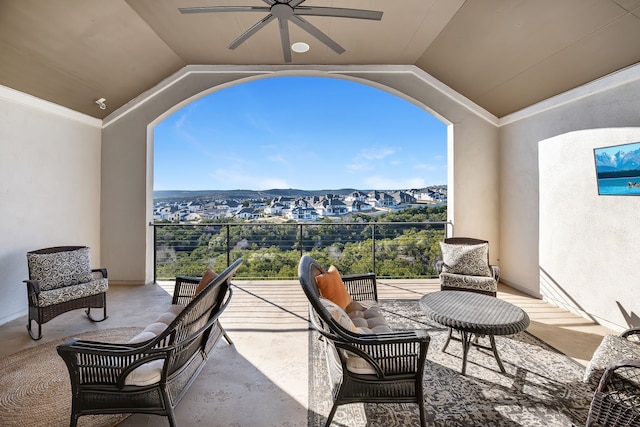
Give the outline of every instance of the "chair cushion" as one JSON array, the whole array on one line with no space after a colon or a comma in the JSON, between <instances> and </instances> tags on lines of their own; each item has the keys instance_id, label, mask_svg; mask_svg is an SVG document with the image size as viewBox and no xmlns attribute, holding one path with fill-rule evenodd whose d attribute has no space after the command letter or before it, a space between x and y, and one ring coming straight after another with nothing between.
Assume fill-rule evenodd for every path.
<instances>
[{"instance_id":1,"label":"chair cushion","mask_svg":"<svg viewBox=\"0 0 640 427\"><path fill-rule=\"evenodd\" d=\"M352 297L348 292L343 282L340 274L337 268L333 265L324 273L316 276L316 280L319 289L322 296L330 300L339 306L344 310L352 301Z\"/></svg>"},{"instance_id":2,"label":"chair cushion","mask_svg":"<svg viewBox=\"0 0 640 427\"><path fill-rule=\"evenodd\" d=\"M493 276L489 277L477 276L470 276L447 273L441 273L439 277L441 286L453 287L458 288L493 292L497 292L497 282Z\"/></svg>"},{"instance_id":3,"label":"chair cushion","mask_svg":"<svg viewBox=\"0 0 640 427\"><path fill-rule=\"evenodd\" d=\"M378 305L375 301L353 301L347 308L347 314L356 328L355 332L362 334L376 334L392 332ZM346 361L346 366L349 371L357 374L368 375L372 375L376 374L375 369L365 360L359 356L347 351L342 351Z\"/></svg>"},{"instance_id":4,"label":"chair cushion","mask_svg":"<svg viewBox=\"0 0 640 427\"><path fill-rule=\"evenodd\" d=\"M336 322L345 329L352 332L356 332L357 331L356 327L349 316L347 314L342 308L333 302L326 298L320 297L319 299L321 303L328 311Z\"/></svg>"},{"instance_id":5,"label":"chair cushion","mask_svg":"<svg viewBox=\"0 0 640 427\"><path fill-rule=\"evenodd\" d=\"M440 242L443 260L443 265L442 272L456 274L478 276L491 276L492 274L488 264L488 243L484 243L475 245L449 244L450 243Z\"/></svg>"},{"instance_id":6,"label":"chair cushion","mask_svg":"<svg viewBox=\"0 0 640 427\"><path fill-rule=\"evenodd\" d=\"M167 327L184 308L184 306L176 305L171 305L169 309L158 317L155 322L150 324L141 332L128 341L129 344L145 342L154 338L163 332ZM164 364L164 360L156 360L140 366L130 373L125 380L125 385L144 386L154 384L160 381Z\"/></svg>"},{"instance_id":7,"label":"chair cushion","mask_svg":"<svg viewBox=\"0 0 640 427\"><path fill-rule=\"evenodd\" d=\"M217 277L218 277L218 274L209 268L207 268L207 269L203 275L197 287L196 288L194 296L197 295L209 284Z\"/></svg>"},{"instance_id":8,"label":"chair cushion","mask_svg":"<svg viewBox=\"0 0 640 427\"><path fill-rule=\"evenodd\" d=\"M361 334L372 334L392 332L382 312L377 304L362 304L356 301L355 301L347 307L347 314L357 329L357 332Z\"/></svg>"},{"instance_id":9,"label":"chair cushion","mask_svg":"<svg viewBox=\"0 0 640 427\"><path fill-rule=\"evenodd\" d=\"M40 288L43 291L74 285L91 281L93 277L91 269L90 256L90 251L88 247L84 247L75 250L42 254L28 253L27 257L30 280L35 280L39 282Z\"/></svg>"},{"instance_id":10,"label":"chair cushion","mask_svg":"<svg viewBox=\"0 0 640 427\"><path fill-rule=\"evenodd\" d=\"M88 296L99 294L107 291L108 287L108 282L106 278L99 279L84 283L43 291L38 294L38 307L44 307L69 301Z\"/></svg>"},{"instance_id":11,"label":"chair cushion","mask_svg":"<svg viewBox=\"0 0 640 427\"><path fill-rule=\"evenodd\" d=\"M584 374L583 381L597 386L605 370L610 363L619 361L625 359L640 359L640 344L636 342L631 341L626 338L610 334L604 336L600 344L594 353L591 360L586 369Z\"/></svg>"}]
</instances>

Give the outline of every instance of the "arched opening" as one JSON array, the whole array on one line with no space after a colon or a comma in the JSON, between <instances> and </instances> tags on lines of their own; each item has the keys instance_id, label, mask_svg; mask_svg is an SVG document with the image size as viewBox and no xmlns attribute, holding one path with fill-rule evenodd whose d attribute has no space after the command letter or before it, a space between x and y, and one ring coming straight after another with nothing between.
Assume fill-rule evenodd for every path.
<instances>
[{"instance_id":1,"label":"arched opening","mask_svg":"<svg viewBox=\"0 0 640 427\"><path fill-rule=\"evenodd\" d=\"M354 81L325 77L303 76L279 76L241 83L215 91L190 102L157 123L154 130L154 190L230 190L234 189L263 190L275 188L293 188L305 190L352 188L359 190L407 190L447 184L447 128L445 124L419 106L389 92Z\"/></svg>"},{"instance_id":2,"label":"arched opening","mask_svg":"<svg viewBox=\"0 0 640 427\"><path fill-rule=\"evenodd\" d=\"M221 89L193 101L168 116L154 128L154 222L208 223L215 220L264 220L269 222L338 220L346 222L360 215L382 215L439 206L438 217L421 215L423 219L442 221L442 205L446 203L447 165L447 126L422 108L386 91L351 80L314 76L280 76L246 82ZM160 279L174 272L165 268L165 260L186 260L188 255L200 256L200 251L183 247L182 238L175 242L165 241L155 248L164 255L158 257ZM281 247L288 257L292 253L288 235ZM198 270L194 261L185 261L182 267ZM369 248L369 239L352 243ZM180 228L171 227L167 235L175 236ZM210 246L208 256L219 253ZM160 226L157 230L162 236L166 228ZM298 246L310 250L302 241ZM433 266L435 261L422 264ZM378 200L369 199L373 193Z\"/></svg>"}]
</instances>

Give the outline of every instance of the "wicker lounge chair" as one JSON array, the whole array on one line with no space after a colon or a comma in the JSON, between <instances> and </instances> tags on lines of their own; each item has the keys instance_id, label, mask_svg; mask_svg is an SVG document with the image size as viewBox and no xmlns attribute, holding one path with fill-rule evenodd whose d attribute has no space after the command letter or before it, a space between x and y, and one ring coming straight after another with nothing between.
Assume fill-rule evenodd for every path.
<instances>
[{"instance_id":1,"label":"wicker lounge chair","mask_svg":"<svg viewBox=\"0 0 640 427\"><path fill-rule=\"evenodd\" d=\"M316 278L326 271L312 258L306 255L301 258L299 265L299 280L309 301L310 321L313 326L321 335L325 346L329 376L334 403L326 422L326 426L330 425L338 406L343 404L363 402L378 403L414 403L418 404L421 427L427 425L424 404L423 379L424 369L430 337L425 330L373 333L363 333L343 326L344 322L336 320L334 312L330 313L325 301L323 301ZM375 275L370 274L342 276L342 280L353 301L368 305L377 303L377 292Z\"/></svg>"},{"instance_id":2,"label":"wicker lounge chair","mask_svg":"<svg viewBox=\"0 0 640 427\"><path fill-rule=\"evenodd\" d=\"M93 342L73 339L57 347L58 354L64 359L70 375L72 400L70 427L76 427L80 415L138 413L167 416L170 427L176 427L174 410L207 361L209 353L223 334L229 341L219 323L219 317L231 299L230 280L243 261L239 259L195 295L184 295L187 289L195 290L196 286L185 286L174 299L175 305L127 343L123 344ZM176 282L182 287L183 279Z\"/></svg>"},{"instance_id":3,"label":"wicker lounge chair","mask_svg":"<svg viewBox=\"0 0 640 427\"><path fill-rule=\"evenodd\" d=\"M32 339L39 340L42 336L42 325L57 316L72 310L84 308L89 319L95 322L99 322L107 319L106 306L106 292L108 288L107 272L106 268L98 269L91 269L90 256L90 248L82 246L63 246L42 249L26 253L30 280L26 280L28 296L28 320L27 329ZM91 314L91 308L103 308L103 314L102 319L94 318ZM32 329L33 320L38 324L38 333L34 336Z\"/></svg>"}]
</instances>

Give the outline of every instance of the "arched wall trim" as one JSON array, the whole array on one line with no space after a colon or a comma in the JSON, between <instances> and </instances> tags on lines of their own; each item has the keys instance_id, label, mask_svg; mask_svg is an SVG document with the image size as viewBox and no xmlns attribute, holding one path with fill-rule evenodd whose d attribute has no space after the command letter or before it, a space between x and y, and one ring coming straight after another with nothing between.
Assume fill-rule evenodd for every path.
<instances>
[{"instance_id":1,"label":"arched wall trim","mask_svg":"<svg viewBox=\"0 0 640 427\"><path fill-rule=\"evenodd\" d=\"M140 228L140 224L149 224L152 218L153 180L153 127L167 116L195 99L226 87L261 78L296 75L344 78L385 90L419 106L448 125L449 217L455 224L456 232L478 236L492 242L492 256L499 254L498 223L498 151L497 118L493 116L414 66L361 66L327 67L262 66L250 67L224 66L187 66L107 117L103 123L101 215L102 219L101 245L104 261L110 267L110 280L114 283L149 283L153 278L153 236L151 227ZM132 248L127 254L118 249L123 247ZM457 188L455 182L465 182L463 187ZM492 190L487 198L487 188Z\"/></svg>"}]
</instances>

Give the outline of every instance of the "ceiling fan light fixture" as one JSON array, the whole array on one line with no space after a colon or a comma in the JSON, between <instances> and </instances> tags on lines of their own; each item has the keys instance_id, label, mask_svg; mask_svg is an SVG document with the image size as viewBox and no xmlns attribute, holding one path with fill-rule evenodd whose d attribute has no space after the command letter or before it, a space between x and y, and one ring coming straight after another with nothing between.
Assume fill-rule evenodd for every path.
<instances>
[{"instance_id":1,"label":"ceiling fan light fixture","mask_svg":"<svg viewBox=\"0 0 640 427\"><path fill-rule=\"evenodd\" d=\"M292 44L291 48L294 52L299 53L304 53L308 51L309 51L310 47L307 43L303 42L296 42Z\"/></svg>"},{"instance_id":2,"label":"ceiling fan light fixture","mask_svg":"<svg viewBox=\"0 0 640 427\"><path fill-rule=\"evenodd\" d=\"M291 62L291 51L302 53L308 51L309 46L305 43L290 45L289 23L294 24L338 54L344 53L345 49L318 28L303 18L303 16L309 16L371 20L381 21L383 12L370 10L331 7L305 6L301 5L307 0L262 0L267 6L219 6L189 7L177 8L183 14L227 12L266 12L267 15L234 40L227 48L234 50L260 30L273 21L278 21L282 49L285 64ZM300 48L304 50L295 50Z\"/></svg>"}]
</instances>

